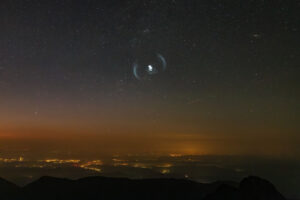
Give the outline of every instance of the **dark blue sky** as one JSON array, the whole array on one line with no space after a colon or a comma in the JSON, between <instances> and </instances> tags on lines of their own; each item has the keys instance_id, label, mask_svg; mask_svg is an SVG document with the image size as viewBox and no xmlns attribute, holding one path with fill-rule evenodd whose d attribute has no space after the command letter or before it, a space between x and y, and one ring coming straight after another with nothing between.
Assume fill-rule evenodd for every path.
<instances>
[{"instance_id":1,"label":"dark blue sky","mask_svg":"<svg viewBox=\"0 0 300 200\"><path fill-rule=\"evenodd\" d=\"M230 152L241 153L255 151L251 147L253 142L269 139L267 152L290 154L299 153L295 148L299 143L299 66L300 62L299 49L299 1L266 1L262 0L242 1L182 1L178 0L168 1L145 0L133 1L68 1L64 0L42 1L29 0L19 1L4 1L0 2L0 127L5 137L33 133L43 136L55 132L73 132L103 134L139 134L139 141L143 140L140 136L150 134L168 138L180 136L187 140L194 141L194 137L207 138L226 141L229 137L230 142L206 147L205 153L216 153L225 150L228 143L238 145ZM161 67L155 58L157 54L162 55L168 64L166 70L160 70L153 74L149 74L144 70L148 62L158 69ZM145 63L138 66L146 75L146 79L138 80L133 73L134 62ZM200 141L190 147L196 152L203 152ZM282 139L288 146L292 140L291 148L278 147L278 142ZM245 149L236 140L249 140ZM177 139L174 145L179 145L181 139Z\"/></svg>"}]
</instances>

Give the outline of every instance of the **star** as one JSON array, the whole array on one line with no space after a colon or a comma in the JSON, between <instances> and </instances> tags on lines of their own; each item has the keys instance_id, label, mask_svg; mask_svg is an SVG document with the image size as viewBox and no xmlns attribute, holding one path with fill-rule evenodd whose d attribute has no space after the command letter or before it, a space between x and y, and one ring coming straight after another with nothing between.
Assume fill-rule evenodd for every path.
<instances>
[{"instance_id":1,"label":"star","mask_svg":"<svg viewBox=\"0 0 300 200\"><path fill-rule=\"evenodd\" d=\"M153 66L152 65L148 65L148 71L151 72L153 71Z\"/></svg>"}]
</instances>

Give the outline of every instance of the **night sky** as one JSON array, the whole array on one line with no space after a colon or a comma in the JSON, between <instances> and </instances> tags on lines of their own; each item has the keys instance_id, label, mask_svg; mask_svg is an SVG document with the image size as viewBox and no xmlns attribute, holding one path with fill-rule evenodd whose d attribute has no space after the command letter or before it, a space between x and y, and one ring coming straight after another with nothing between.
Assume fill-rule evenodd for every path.
<instances>
[{"instance_id":1,"label":"night sky","mask_svg":"<svg viewBox=\"0 0 300 200\"><path fill-rule=\"evenodd\" d=\"M300 32L299 1L293 0L284 1L252 0L201 0L170 0L166 1L150 0L119 1L115 0L86 0L82 1L60 0L43 1L33 0L0 0L0 128L1 152L23 154L25 149L29 155L67 147L68 152L87 152L85 156L94 153L137 153L224 154L284 156L300 157L300 128L299 124L300 116L300 67Z\"/></svg>"}]
</instances>

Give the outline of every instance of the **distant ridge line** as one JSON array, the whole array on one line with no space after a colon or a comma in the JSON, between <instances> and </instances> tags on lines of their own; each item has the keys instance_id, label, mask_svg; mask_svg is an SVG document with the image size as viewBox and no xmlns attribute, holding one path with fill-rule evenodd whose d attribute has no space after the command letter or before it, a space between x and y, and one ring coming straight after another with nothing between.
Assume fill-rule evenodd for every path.
<instances>
[{"instance_id":1,"label":"distant ridge line","mask_svg":"<svg viewBox=\"0 0 300 200\"><path fill-rule=\"evenodd\" d=\"M264 200L286 200L269 181L253 176L246 177L239 184L231 181L218 181L210 183L199 183L191 180L167 178L168 179L140 179L118 178L112 178L100 176L93 176L81 178L74 180L64 178L60 178L48 176L44 176L30 183L23 187L20 187L3 179L0 179L0 199L7 200L79 200L103 200L127 199L152 200L180 199L189 200Z\"/></svg>"}]
</instances>

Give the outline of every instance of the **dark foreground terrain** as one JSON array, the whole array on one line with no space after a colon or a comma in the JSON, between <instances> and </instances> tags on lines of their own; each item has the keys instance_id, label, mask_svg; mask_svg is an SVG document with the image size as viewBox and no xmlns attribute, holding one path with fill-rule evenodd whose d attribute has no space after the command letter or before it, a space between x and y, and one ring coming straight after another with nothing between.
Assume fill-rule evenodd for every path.
<instances>
[{"instance_id":1,"label":"dark foreground terrain","mask_svg":"<svg viewBox=\"0 0 300 200\"><path fill-rule=\"evenodd\" d=\"M190 199L205 200L283 200L285 199L276 189L271 183L260 178L251 176L244 179L239 183L229 182L216 182L208 184L199 183L187 180L165 179L155 179L133 180L121 178L90 177L77 180L73 180L48 177L43 177L36 181L31 183L24 187L19 187L3 179L0 179L0 200L78 200L100 199L109 200L121 199L158 200L177 199L186 200Z\"/></svg>"}]
</instances>

